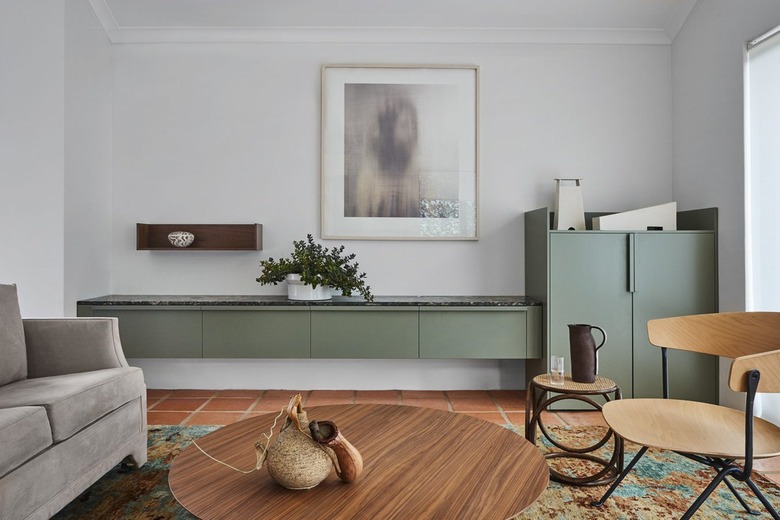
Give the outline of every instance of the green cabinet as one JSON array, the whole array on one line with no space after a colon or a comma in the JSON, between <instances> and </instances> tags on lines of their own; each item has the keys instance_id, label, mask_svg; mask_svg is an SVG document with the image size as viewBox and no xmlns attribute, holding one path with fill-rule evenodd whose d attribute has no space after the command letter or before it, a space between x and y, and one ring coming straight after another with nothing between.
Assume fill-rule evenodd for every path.
<instances>
[{"instance_id":1,"label":"green cabinet","mask_svg":"<svg viewBox=\"0 0 780 520\"><path fill-rule=\"evenodd\" d=\"M202 315L200 307L180 306L157 307L153 306L93 306L90 316L101 317L118 317L120 337L125 356L129 358L202 358ZM80 309L79 316L88 315Z\"/></svg>"},{"instance_id":2,"label":"green cabinet","mask_svg":"<svg viewBox=\"0 0 780 520\"><path fill-rule=\"evenodd\" d=\"M527 313L510 307L483 308L463 307L431 308L421 307L420 312L420 358L521 359L527 358Z\"/></svg>"},{"instance_id":3,"label":"green cabinet","mask_svg":"<svg viewBox=\"0 0 780 520\"><path fill-rule=\"evenodd\" d=\"M568 323L585 323L600 326L608 332L609 340L599 351L599 373L613 380L620 386L624 397L658 397L662 396L661 351L648 343L646 328L647 321L657 317L717 312L716 209L679 213L677 231L550 231L550 212L545 208L526 214L526 289L529 295L542 300L545 311L545 355L542 362L528 362L527 378L546 371L548 355L562 355L570 362ZM701 354L670 351L670 384L672 397L717 403L718 391L717 358ZM575 402L565 401L560 407L577 407ZM601 335L596 331L593 336L599 341Z\"/></svg>"},{"instance_id":4,"label":"green cabinet","mask_svg":"<svg viewBox=\"0 0 780 520\"><path fill-rule=\"evenodd\" d=\"M311 342L311 356L315 358L418 358L418 307L399 307L367 307L363 308L345 307L312 307L311 312L312 337Z\"/></svg>"},{"instance_id":5,"label":"green cabinet","mask_svg":"<svg viewBox=\"0 0 780 520\"><path fill-rule=\"evenodd\" d=\"M108 296L78 302L78 316L109 316L118 318L121 337L126 356L130 358L288 358L401 359L435 358L446 359L517 359L538 358L542 355L541 306L534 300L510 296L486 297L432 297L437 304L430 304L425 297L391 297L368 304L346 303L301 304L282 297L269 301L269 297L203 297L161 296L149 297Z\"/></svg>"},{"instance_id":6,"label":"green cabinet","mask_svg":"<svg viewBox=\"0 0 780 520\"><path fill-rule=\"evenodd\" d=\"M284 307L280 306L248 307L225 306L203 308L203 358L309 358L311 331L308 307Z\"/></svg>"}]
</instances>

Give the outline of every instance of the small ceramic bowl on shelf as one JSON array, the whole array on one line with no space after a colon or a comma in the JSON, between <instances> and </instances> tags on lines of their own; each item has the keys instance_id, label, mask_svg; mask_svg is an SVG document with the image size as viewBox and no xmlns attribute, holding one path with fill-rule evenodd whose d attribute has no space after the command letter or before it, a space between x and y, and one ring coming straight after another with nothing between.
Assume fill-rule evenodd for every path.
<instances>
[{"instance_id":1,"label":"small ceramic bowl on shelf","mask_svg":"<svg viewBox=\"0 0 780 520\"><path fill-rule=\"evenodd\" d=\"M185 248L189 246L193 243L194 239L194 234L186 231L174 231L168 234L168 239L173 246L181 248Z\"/></svg>"}]
</instances>

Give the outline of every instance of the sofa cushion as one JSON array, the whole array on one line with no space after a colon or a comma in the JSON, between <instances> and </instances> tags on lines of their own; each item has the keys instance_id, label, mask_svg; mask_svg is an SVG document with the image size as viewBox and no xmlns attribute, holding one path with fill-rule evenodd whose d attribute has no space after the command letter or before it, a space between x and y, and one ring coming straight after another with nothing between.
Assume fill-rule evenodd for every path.
<instances>
[{"instance_id":1,"label":"sofa cushion","mask_svg":"<svg viewBox=\"0 0 780 520\"><path fill-rule=\"evenodd\" d=\"M27 377L27 360L22 319L18 302L16 285L0 284L0 361L0 385L20 380Z\"/></svg>"},{"instance_id":2,"label":"sofa cushion","mask_svg":"<svg viewBox=\"0 0 780 520\"><path fill-rule=\"evenodd\" d=\"M43 407L36 407L25 406L5 409L0 409L0 456L0 478L33 457L52 444L52 438L46 412Z\"/></svg>"},{"instance_id":3,"label":"sofa cushion","mask_svg":"<svg viewBox=\"0 0 780 520\"><path fill-rule=\"evenodd\" d=\"M86 372L22 380L0 387L0 408L9 408L17 406L43 406L46 410L51 428L54 443L64 440L111 411L145 393L143 374L140 368L132 367L123 367Z\"/></svg>"}]
</instances>

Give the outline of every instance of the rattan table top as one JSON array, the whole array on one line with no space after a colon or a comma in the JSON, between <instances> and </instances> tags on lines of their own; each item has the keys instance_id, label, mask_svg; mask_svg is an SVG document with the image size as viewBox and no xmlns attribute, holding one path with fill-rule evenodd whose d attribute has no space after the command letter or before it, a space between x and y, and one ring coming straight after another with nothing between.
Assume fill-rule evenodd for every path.
<instances>
[{"instance_id":1,"label":"rattan table top","mask_svg":"<svg viewBox=\"0 0 780 520\"><path fill-rule=\"evenodd\" d=\"M564 383L560 385L551 384L550 374L541 374L533 378L533 383L538 387L550 391L561 393L575 393L579 394L588 393L601 393L613 391L617 388L617 384L613 381L602 376L596 375L594 383L581 383L573 381L570 373L564 374Z\"/></svg>"}]
</instances>

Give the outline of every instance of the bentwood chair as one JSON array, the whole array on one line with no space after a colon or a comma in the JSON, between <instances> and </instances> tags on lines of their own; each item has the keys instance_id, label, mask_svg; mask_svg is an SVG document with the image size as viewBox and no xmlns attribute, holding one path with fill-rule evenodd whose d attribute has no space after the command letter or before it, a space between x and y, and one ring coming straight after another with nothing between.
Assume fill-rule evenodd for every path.
<instances>
[{"instance_id":1,"label":"bentwood chair","mask_svg":"<svg viewBox=\"0 0 780 520\"><path fill-rule=\"evenodd\" d=\"M602 412L607 423L622 438L642 447L599 501L593 502L593 506L601 506L638 462L649 448L673 451L715 469L716 476L685 513L683 519L689 519L723 480L744 509L752 514L760 514L752 510L729 479L745 482L774 519L780 519L776 510L751 479L753 460L780 455L780 427L752 415L756 392L780 392L780 313L764 312L735 312L656 319L648 322L649 343L662 348L663 399L624 399L605 403ZM691 401L669 399L667 348L712 354L732 359L728 384L732 390L746 393L745 412L721 406Z\"/></svg>"}]
</instances>

